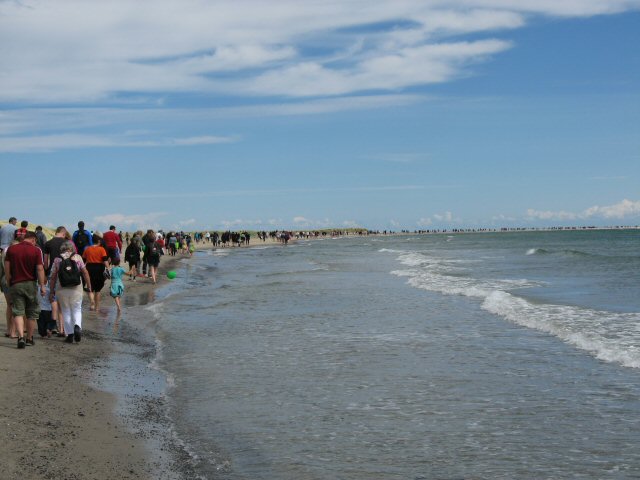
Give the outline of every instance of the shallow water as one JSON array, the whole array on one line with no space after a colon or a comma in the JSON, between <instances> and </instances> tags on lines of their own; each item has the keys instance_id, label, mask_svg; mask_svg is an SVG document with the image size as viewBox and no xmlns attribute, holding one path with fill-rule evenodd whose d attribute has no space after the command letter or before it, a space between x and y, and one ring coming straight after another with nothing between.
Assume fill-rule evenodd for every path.
<instances>
[{"instance_id":1,"label":"shallow water","mask_svg":"<svg viewBox=\"0 0 640 480\"><path fill-rule=\"evenodd\" d=\"M168 375L168 400L176 431L195 455L198 471L206 478L245 479L636 478L640 476L639 372L640 362L640 299L637 295L640 235L635 231L592 231L339 239L299 243L285 247L246 249L230 252L200 252L178 269L178 277L161 295L164 299L147 307L158 319L159 365Z\"/></svg>"}]
</instances>

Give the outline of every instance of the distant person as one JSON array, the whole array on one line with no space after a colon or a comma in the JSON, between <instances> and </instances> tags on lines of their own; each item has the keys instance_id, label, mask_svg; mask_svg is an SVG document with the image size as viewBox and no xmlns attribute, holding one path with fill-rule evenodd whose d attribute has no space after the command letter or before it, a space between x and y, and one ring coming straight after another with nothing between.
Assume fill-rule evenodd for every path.
<instances>
[{"instance_id":1,"label":"distant person","mask_svg":"<svg viewBox=\"0 0 640 480\"><path fill-rule=\"evenodd\" d=\"M151 277L149 266L149 255L151 247L155 242L156 238L155 232L150 228L142 238L143 244L143 252L142 265L143 275L147 277Z\"/></svg>"},{"instance_id":2,"label":"distant person","mask_svg":"<svg viewBox=\"0 0 640 480\"><path fill-rule=\"evenodd\" d=\"M122 241L120 237L116 231L116 227L114 225L110 225L109 231L105 232L103 236L103 240L104 246L112 263L116 258L120 258L120 253L122 250Z\"/></svg>"},{"instance_id":3,"label":"distant person","mask_svg":"<svg viewBox=\"0 0 640 480\"><path fill-rule=\"evenodd\" d=\"M175 256L177 252L177 246L178 240L175 233L171 231L168 235L167 245L165 245L167 248L171 256Z\"/></svg>"},{"instance_id":4,"label":"distant person","mask_svg":"<svg viewBox=\"0 0 640 480\"><path fill-rule=\"evenodd\" d=\"M7 249L11 244L15 238L15 233L17 229L16 224L18 220L14 217L9 218L9 223L5 224L0 230L0 247L6 252Z\"/></svg>"},{"instance_id":5,"label":"distant person","mask_svg":"<svg viewBox=\"0 0 640 480\"><path fill-rule=\"evenodd\" d=\"M50 299L56 298L64 318L64 332L66 336L65 343L81 342L82 330L82 277L88 290L92 292L90 277L81 256L76 253L74 244L70 241L65 241L60 248L60 256L54 260L52 267L49 281Z\"/></svg>"},{"instance_id":6,"label":"distant person","mask_svg":"<svg viewBox=\"0 0 640 480\"><path fill-rule=\"evenodd\" d=\"M77 253L81 256L84 252L85 248L94 244L91 232L85 229L85 225L84 221L78 221L78 230L75 231L72 236L72 240L76 248Z\"/></svg>"},{"instance_id":7,"label":"distant person","mask_svg":"<svg viewBox=\"0 0 640 480\"><path fill-rule=\"evenodd\" d=\"M22 242L13 245L7 250L4 262L6 280L10 287L10 291L15 328L18 338L17 347L21 349L28 345L34 345L33 335L40 310L38 298L37 284L40 284L40 294L44 296L46 279L43 265L42 252L36 246L36 235L32 232L27 232ZM23 338L26 318L27 339Z\"/></svg>"},{"instance_id":8,"label":"distant person","mask_svg":"<svg viewBox=\"0 0 640 480\"><path fill-rule=\"evenodd\" d=\"M21 222L21 226L15 232L15 239L21 242L24 238L27 232L28 225L29 221L24 220L22 221Z\"/></svg>"},{"instance_id":9,"label":"distant person","mask_svg":"<svg viewBox=\"0 0 640 480\"><path fill-rule=\"evenodd\" d=\"M160 261L160 257L164 254L163 249L163 245L160 238L147 246L148 255L147 259L149 268L150 275L152 279L153 284L156 284L157 280L157 271Z\"/></svg>"},{"instance_id":10,"label":"distant person","mask_svg":"<svg viewBox=\"0 0 640 480\"><path fill-rule=\"evenodd\" d=\"M44 262L45 270L48 276L54 260L60 255L60 246L65 242L66 238L67 231L64 226L58 226L55 231L54 237L53 237L45 243L44 254Z\"/></svg>"},{"instance_id":11,"label":"distant person","mask_svg":"<svg viewBox=\"0 0 640 480\"><path fill-rule=\"evenodd\" d=\"M135 281L138 271L141 259L141 242L140 238L136 235L135 235L128 244L124 254L124 259L129 265L129 274L131 280Z\"/></svg>"},{"instance_id":12,"label":"distant person","mask_svg":"<svg viewBox=\"0 0 640 480\"><path fill-rule=\"evenodd\" d=\"M43 232L43 230L42 226L37 226L35 230L36 235L37 239L36 244L41 250L44 254L45 243L46 245L47 240L46 236Z\"/></svg>"}]
</instances>

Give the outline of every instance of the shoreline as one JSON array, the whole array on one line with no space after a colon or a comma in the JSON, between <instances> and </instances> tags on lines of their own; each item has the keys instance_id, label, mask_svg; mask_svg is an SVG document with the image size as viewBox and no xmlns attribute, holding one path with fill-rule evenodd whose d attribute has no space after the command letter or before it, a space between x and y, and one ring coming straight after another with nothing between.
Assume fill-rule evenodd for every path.
<instances>
[{"instance_id":1,"label":"shoreline","mask_svg":"<svg viewBox=\"0 0 640 480\"><path fill-rule=\"evenodd\" d=\"M157 285L141 277L134 282L126 278L122 314L117 316L114 302L109 295L109 281L104 286L100 311L89 312L87 295L83 295L83 338L80 344L65 344L62 338L42 338L36 333L34 346L23 350L16 349L16 340L3 337L0 341L0 381L4 387L0 393L2 429L0 439L4 447L0 452L0 461L4 467L3 476L6 480L63 478L74 479L174 479L195 478L190 466L189 455L174 436L166 434L166 408L157 385L158 378L150 380L149 365L155 358L156 349L153 319L142 322L134 310L155 302L154 292L168 283L167 271L176 269L181 260L191 258L179 254L174 257L165 254L160 262ZM127 376L104 378L110 368L105 368L114 356L133 355L138 365L133 374L127 365ZM255 241L254 245L224 248L230 250L280 243ZM196 250L214 249L210 243L195 245ZM126 382L125 390L124 400L117 392ZM5 302L1 296L0 311L4 316ZM165 375L159 371L153 371L156 376Z\"/></svg>"}]
</instances>

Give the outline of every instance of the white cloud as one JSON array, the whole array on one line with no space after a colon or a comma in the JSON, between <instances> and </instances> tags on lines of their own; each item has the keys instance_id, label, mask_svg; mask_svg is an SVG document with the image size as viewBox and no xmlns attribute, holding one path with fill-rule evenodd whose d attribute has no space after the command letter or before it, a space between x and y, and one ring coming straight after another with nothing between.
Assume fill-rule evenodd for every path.
<instances>
[{"instance_id":1,"label":"white cloud","mask_svg":"<svg viewBox=\"0 0 640 480\"><path fill-rule=\"evenodd\" d=\"M563 211L542 211L531 209L527 209L527 215L528 219L533 220L552 220L556 221L565 220L573 220L577 218L577 215L574 213Z\"/></svg>"},{"instance_id":2,"label":"white cloud","mask_svg":"<svg viewBox=\"0 0 640 480\"><path fill-rule=\"evenodd\" d=\"M248 93L299 96L330 95L340 95L369 90L393 90L411 86L445 82L461 75L464 66L484 58L488 55L498 53L511 47L509 42L491 39L472 42L460 42L445 44L423 45L400 49L393 52L385 52L357 63L350 68L344 69L329 68L317 62L305 62L270 71L248 81L234 84L244 88Z\"/></svg>"},{"instance_id":3,"label":"white cloud","mask_svg":"<svg viewBox=\"0 0 640 480\"><path fill-rule=\"evenodd\" d=\"M335 222L327 218L323 219L310 219L303 216L297 216L292 219L292 225L296 228L328 228L337 227L341 222ZM289 225L284 225L285 229Z\"/></svg>"},{"instance_id":4,"label":"white cloud","mask_svg":"<svg viewBox=\"0 0 640 480\"><path fill-rule=\"evenodd\" d=\"M622 219L640 217L640 201L633 201L625 199L616 204L605 206L592 206L579 213L564 211L542 211L531 209L527 209L527 220L540 220L555 221L572 220L603 219Z\"/></svg>"},{"instance_id":5,"label":"white cloud","mask_svg":"<svg viewBox=\"0 0 640 480\"><path fill-rule=\"evenodd\" d=\"M119 213L106 214L94 217L91 223L87 222L87 228L94 230L106 230L111 225L115 225L118 230L153 229L157 229L161 228L160 219L167 214L163 212L153 212L145 214L139 214L127 215Z\"/></svg>"},{"instance_id":6,"label":"white cloud","mask_svg":"<svg viewBox=\"0 0 640 480\"><path fill-rule=\"evenodd\" d=\"M442 214L435 214L433 215L434 219L440 222L444 222L451 223L453 220L453 214L449 211L446 212Z\"/></svg>"},{"instance_id":7,"label":"white cloud","mask_svg":"<svg viewBox=\"0 0 640 480\"><path fill-rule=\"evenodd\" d=\"M578 17L615 13L639 8L638 0L405 0L397 2L371 2L367 0L345 0L341 2L302 2L294 0L258 1L153 0L95 2L31 0L27 5L22 2L0 2L0 44L12 47L0 50L3 74L0 78L0 101L16 103L67 102L97 102L131 93L149 98L184 92L208 93L219 92L292 95L296 96L341 95L364 90L391 90L454 79L466 73L469 66L510 48L509 42L491 37L495 32L524 27L531 16ZM464 34L474 34L475 41L459 41Z\"/></svg>"},{"instance_id":8,"label":"white cloud","mask_svg":"<svg viewBox=\"0 0 640 480\"><path fill-rule=\"evenodd\" d=\"M584 211L582 215L584 218L599 217L607 219L623 219L629 217L640 216L640 201L632 201L625 199L616 204L608 206L593 206Z\"/></svg>"},{"instance_id":9,"label":"white cloud","mask_svg":"<svg viewBox=\"0 0 640 480\"><path fill-rule=\"evenodd\" d=\"M219 223L226 229L232 229L240 227L243 228L248 228L258 226L263 224L262 220L238 219L232 220L223 220Z\"/></svg>"},{"instance_id":10,"label":"white cloud","mask_svg":"<svg viewBox=\"0 0 640 480\"><path fill-rule=\"evenodd\" d=\"M446 212L439 214L438 213L434 214L429 217L421 217L416 223L417 226L423 228L441 225L443 226L461 222L460 218L456 218L452 212L446 210Z\"/></svg>"}]
</instances>

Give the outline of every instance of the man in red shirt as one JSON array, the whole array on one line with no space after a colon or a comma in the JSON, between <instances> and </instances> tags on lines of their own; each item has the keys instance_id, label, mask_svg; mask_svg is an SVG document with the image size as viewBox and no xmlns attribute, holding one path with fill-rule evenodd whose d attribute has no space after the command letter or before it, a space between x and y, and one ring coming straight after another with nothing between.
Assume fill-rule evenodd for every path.
<instances>
[{"instance_id":1,"label":"man in red shirt","mask_svg":"<svg viewBox=\"0 0 640 480\"><path fill-rule=\"evenodd\" d=\"M109 257L112 264L115 259L120 257L120 253L122 250L122 241L120 237L116 232L116 227L111 224L109 231L104 233L103 237L103 241Z\"/></svg>"},{"instance_id":2,"label":"man in red shirt","mask_svg":"<svg viewBox=\"0 0 640 480\"><path fill-rule=\"evenodd\" d=\"M24 348L26 344L34 345L33 335L40 310L36 281L40 284L40 295L44 296L46 292L45 288L46 278L44 272L42 253L36 245L37 237L35 233L28 231L21 242L11 246L6 252L4 264L6 281L10 288L15 326L18 336L18 348ZM24 316L27 320L27 337L26 342L23 336L24 328Z\"/></svg>"}]
</instances>

